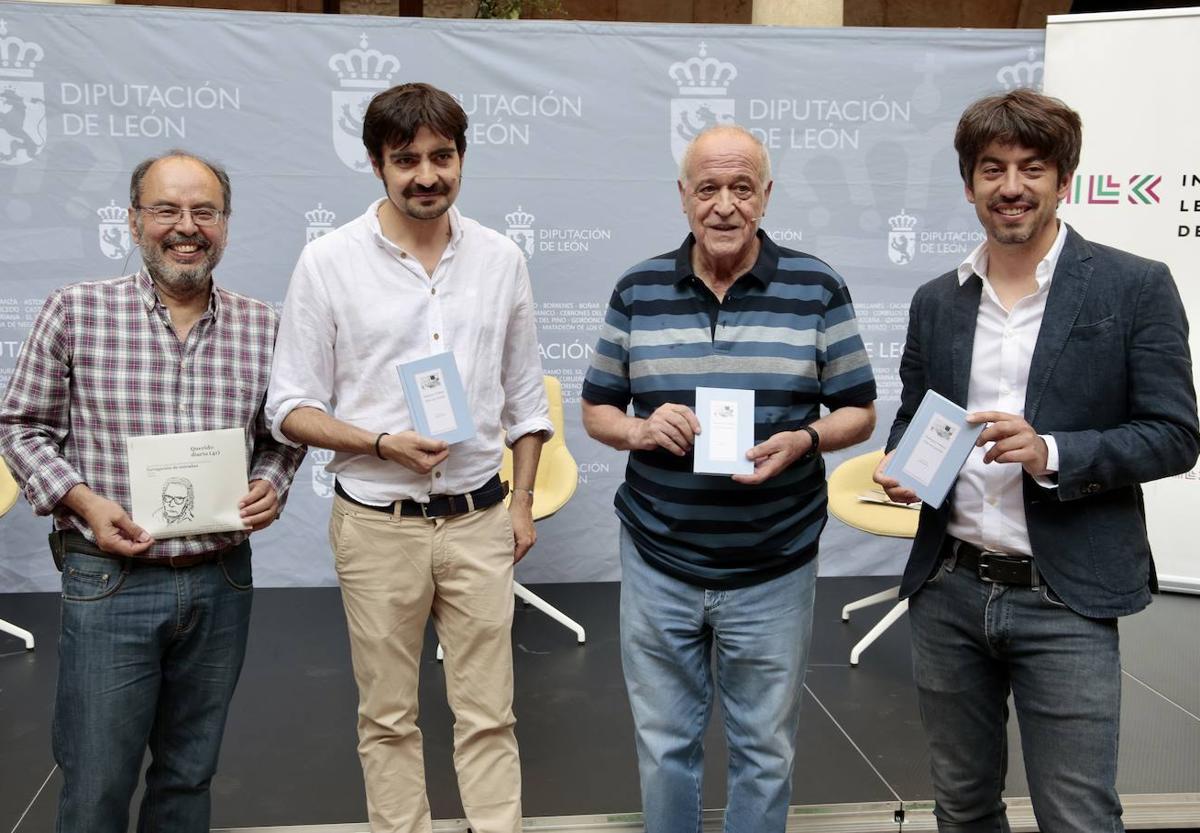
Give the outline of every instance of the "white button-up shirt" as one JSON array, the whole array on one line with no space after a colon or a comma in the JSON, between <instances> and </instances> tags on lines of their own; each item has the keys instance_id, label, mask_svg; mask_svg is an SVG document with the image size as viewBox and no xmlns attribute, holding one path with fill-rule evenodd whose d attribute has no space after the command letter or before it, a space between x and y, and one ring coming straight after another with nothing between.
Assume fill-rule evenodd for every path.
<instances>
[{"instance_id":1,"label":"white button-up shirt","mask_svg":"<svg viewBox=\"0 0 1200 833\"><path fill-rule=\"evenodd\" d=\"M967 404L968 412L995 410L1023 416L1031 360L1041 326L1053 274L1066 239L1066 224L1060 222L1056 240L1035 269L1036 292L1017 301L1010 312L1002 306L987 276L987 242L981 243L957 269L960 285L976 274L982 279L983 287L976 321ZM1022 482L1023 467L1016 463L982 462L988 446L973 449L954 486L952 510L947 530L950 535L985 549L1032 556L1025 513ZM1052 436L1042 435L1048 447L1048 472L1058 471L1058 449ZM1040 477L1037 482L1045 486L1054 485L1049 479Z\"/></svg>"},{"instance_id":2,"label":"white button-up shirt","mask_svg":"<svg viewBox=\"0 0 1200 833\"><path fill-rule=\"evenodd\" d=\"M336 474L343 488L357 500L380 504L399 499L427 500L429 494L460 494L480 487L500 469L503 445L535 431L552 433L539 355L530 282L523 255L511 240L450 209L451 239L431 275L418 259L383 236L378 219L379 199L358 219L306 245L293 274L280 324L265 412L275 438L290 443L280 430L284 420L296 407L314 407L367 431L396 433L415 429L397 369L400 364L452 350L474 419L475 437L452 445L447 459L426 476L372 455L337 453L325 469Z\"/></svg>"}]
</instances>

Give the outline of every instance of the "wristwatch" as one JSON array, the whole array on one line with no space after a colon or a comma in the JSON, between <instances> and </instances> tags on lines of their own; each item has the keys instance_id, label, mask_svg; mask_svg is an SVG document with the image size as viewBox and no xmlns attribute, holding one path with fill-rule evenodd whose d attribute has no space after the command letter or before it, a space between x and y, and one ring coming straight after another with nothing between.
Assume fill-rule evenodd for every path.
<instances>
[{"instance_id":1,"label":"wristwatch","mask_svg":"<svg viewBox=\"0 0 1200 833\"><path fill-rule=\"evenodd\" d=\"M804 425L799 430L807 433L810 437L812 442L810 447L800 458L801 461L807 461L813 459L819 453L820 437L817 431L810 425Z\"/></svg>"}]
</instances>

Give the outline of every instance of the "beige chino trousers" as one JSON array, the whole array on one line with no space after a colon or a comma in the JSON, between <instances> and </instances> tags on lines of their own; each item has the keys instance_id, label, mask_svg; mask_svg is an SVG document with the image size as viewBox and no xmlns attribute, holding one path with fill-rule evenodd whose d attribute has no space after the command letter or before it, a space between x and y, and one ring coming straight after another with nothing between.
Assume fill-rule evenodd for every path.
<instances>
[{"instance_id":1,"label":"beige chino trousers","mask_svg":"<svg viewBox=\"0 0 1200 833\"><path fill-rule=\"evenodd\" d=\"M419 670L426 623L431 615L445 652L444 668L448 700L454 715L454 762L466 817L474 833L517 833L521 830L520 772L512 706L513 539L511 522L503 502L479 511L443 519L412 518L366 509L335 496L329 535L347 619L354 673L359 692L358 749L364 777L372 833L429 833L431 824L423 767L422 734L417 726Z\"/></svg>"}]
</instances>

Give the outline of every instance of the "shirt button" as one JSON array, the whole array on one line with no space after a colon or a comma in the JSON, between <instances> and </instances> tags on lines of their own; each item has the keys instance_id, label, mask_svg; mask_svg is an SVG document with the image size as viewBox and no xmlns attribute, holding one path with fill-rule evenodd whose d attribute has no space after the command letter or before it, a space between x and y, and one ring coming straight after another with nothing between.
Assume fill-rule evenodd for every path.
<instances>
[{"instance_id":1,"label":"shirt button","mask_svg":"<svg viewBox=\"0 0 1200 833\"><path fill-rule=\"evenodd\" d=\"M433 336L433 340L437 341L440 337L438 333L434 333Z\"/></svg>"},{"instance_id":2,"label":"shirt button","mask_svg":"<svg viewBox=\"0 0 1200 833\"><path fill-rule=\"evenodd\" d=\"M435 471L435 478L441 479L440 478L442 477L442 473L441 471L437 471L436 473Z\"/></svg>"},{"instance_id":3,"label":"shirt button","mask_svg":"<svg viewBox=\"0 0 1200 833\"><path fill-rule=\"evenodd\" d=\"M186 405L180 403L179 410L181 413L186 411L187 410Z\"/></svg>"},{"instance_id":4,"label":"shirt button","mask_svg":"<svg viewBox=\"0 0 1200 833\"><path fill-rule=\"evenodd\" d=\"M436 295L436 288L431 288L431 295Z\"/></svg>"},{"instance_id":5,"label":"shirt button","mask_svg":"<svg viewBox=\"0 0 1200 833\"><path fill-rule=\"evenodd\" d=\"M401 251L399 255L401 259L406 259L408 256L406 252Z\"/></svg>"}]
</instances>

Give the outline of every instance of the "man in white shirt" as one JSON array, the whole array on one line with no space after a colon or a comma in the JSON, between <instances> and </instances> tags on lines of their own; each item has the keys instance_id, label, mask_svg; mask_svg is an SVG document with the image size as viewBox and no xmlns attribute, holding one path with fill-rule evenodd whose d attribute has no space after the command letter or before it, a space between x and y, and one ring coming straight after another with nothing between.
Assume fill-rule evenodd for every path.
<instances>
[{"instance_id":1,"label":"man in white shirt","mask_svg":"<svg viewBox=\"0 0 1200 833\"><path fill-rule=\"evenodd\" d=\"M359 747L373 832L408 833L430 830L417 702L419 666L426 621L431 615L445 651L446 692L455 717L455 764L466 818L476 833L516 833L521 827L520 770L513 725L511 640L513 565L533 546L532 492L542 441L552 433L538 353L530 283L523 256L513 241L463 216L453 206L460 184L468 116L451 96L426 84L410 83L391 88L372 99L363 121L363 141L386 194L357 219L306 246L295 269L284 308L267 404L267 417L278 439L336 451L327 469L337 475L330 533L346 614L359 693ZM475 436L452 445L418 434L397 368L404 363L452 351L474 421ZM508 488L499 479L503 439L513 449L513 496L507 512L502 501Z\"/></svg>"},{"instance_id":2,"label":"man in white shirt","mask_svg":"<svg viewBox=\"0 0 1200 833\"><path fill-rule=\"evenodd\" d=\"M1055 217L1079 160L1082 128L1077 114L1060 101L1026 89L978 100L964 112L954 138L967 198L974 206L987 238L958 268L921 287L914 296L902 366L903 398L887 444L894 449L928 388L968 409L970 422L988 424L942 507L924 506L900 593L909 600L916 685L930 752L939 831L974 833L1009 831L1003 799L1008 695L1014 696L1033 810L1041 830L1061 833L1123 831L1116 781L1121 675L1117 618L1144 609L1156 587L1139 484L1189 470L1200 449L1186 315L1167 266L1088 241ZM879 467L875 478L895 501L917 500Z\"/></svg>"}]
</instances>

